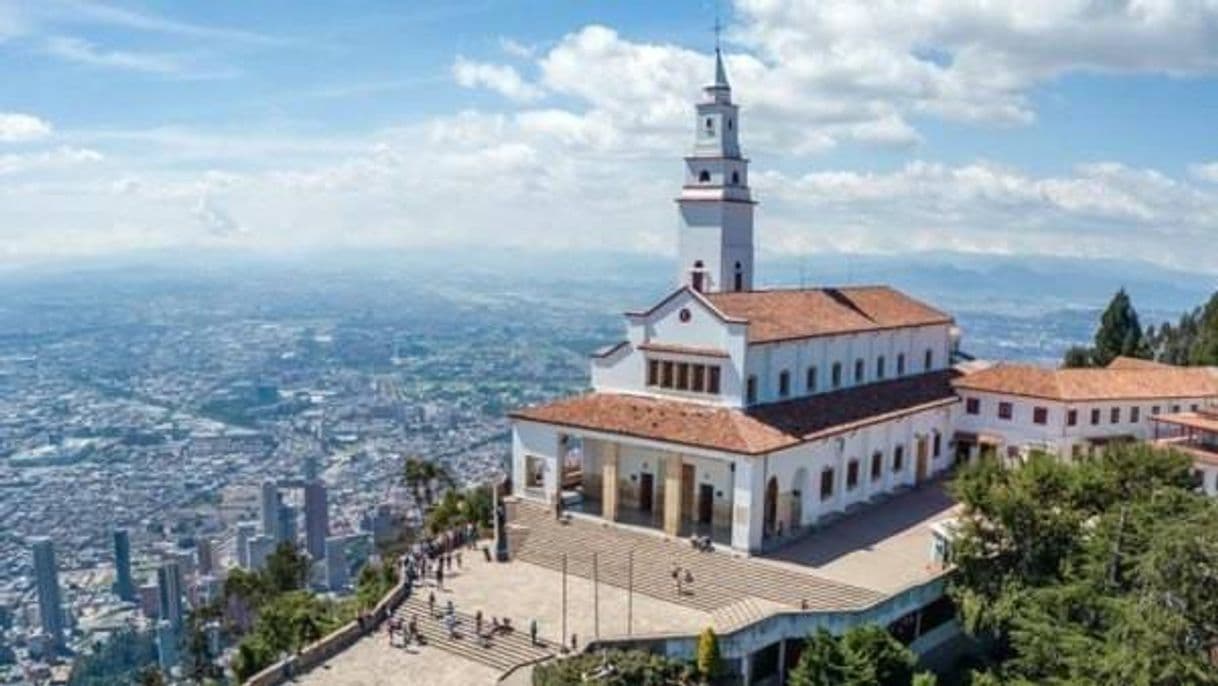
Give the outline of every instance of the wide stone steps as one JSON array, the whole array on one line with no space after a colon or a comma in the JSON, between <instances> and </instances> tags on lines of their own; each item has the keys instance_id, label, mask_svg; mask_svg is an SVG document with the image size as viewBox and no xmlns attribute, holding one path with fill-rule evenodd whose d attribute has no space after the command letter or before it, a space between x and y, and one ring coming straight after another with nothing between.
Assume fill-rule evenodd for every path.
<instances>
[{"instance_id":1,"label":"wide stone steps","mask_svg":"<svg viewBox=\"0 0 1218 686\"><path fill-rule=\"evenodd\" d=\"M451 636L443 619L434 617L429 612L427 601L421 589L403 603L394 614L406 627L412 615L417 615L418 632L423 635L425 644L496 670L502 673L519 666L554 656L554 648L542 641L535 647L528 636L528 627L516 627L510 632L500 632L488 639L488 645L484 646L475 633L475 620L473 616L462 612L455 612L457 619L455 637ZM491 625L489 616L484 616L483 633L488 630ZM443 605L437 602L436 613L443 612Z\"/></svg>"},{"instance_id":2,"label":"wide stone steps","mask_svg":"<svg viewBox=\"0 0 1218 686\"><path fill-rule=\"evenodd\" d=\"M761 599L769 610L781 607L814 610L844 610L864 607L882 598L878 592L821 578L814 575L756 560L741 559L722 553L707 553L694 550L685 541L665 539L576 518L564 524L556 521L551 511L526 502L517 502L512 510L513 518L508 530L517 559L555 570L561 569L564 553L569 574L591 579L593 553L597 554L597 576L601 582L623 588L629 585L629 558L633 556L633 587L635 591L711 613L749 598ZM679 596L671 574L674 565L692 572L695 581Z\"/></svg>"}]
</instances>

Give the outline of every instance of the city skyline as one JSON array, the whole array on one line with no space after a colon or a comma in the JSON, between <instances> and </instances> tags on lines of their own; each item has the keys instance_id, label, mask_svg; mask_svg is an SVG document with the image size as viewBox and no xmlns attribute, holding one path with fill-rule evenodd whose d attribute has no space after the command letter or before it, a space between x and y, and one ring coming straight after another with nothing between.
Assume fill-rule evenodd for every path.
<instances>
[{"instance_id":1,"label":"city skyline","mask_svg":"<svg viewBox=\"0 0 1218 686\"><path fill-rule=\"evenodd\" d=\"M0 7L0 74L9 96L0 105L0 210L5 266L157 249L271 252L358 246L417 247L492 245L670 253L672 158L686 152L685 106L709 72L715 9L712 3L532 3L525 14L505 2L456 2L437 7L368 1L342 9L319 3L273 3L259 8L56 0ZM1209 140L1208 104L1218 98L1213 8L1187 3L1104 5L1075 2L856 6L848 1L764 3L743 0L721 6L728 70L739 75L743 120L751 124L755 193L765 201L762 253L890 253L944 249L968 253L1138 258L1165 265L1213 270L1180 242L1212 246L1217 151Z\"/></svg>"}]
</instances>

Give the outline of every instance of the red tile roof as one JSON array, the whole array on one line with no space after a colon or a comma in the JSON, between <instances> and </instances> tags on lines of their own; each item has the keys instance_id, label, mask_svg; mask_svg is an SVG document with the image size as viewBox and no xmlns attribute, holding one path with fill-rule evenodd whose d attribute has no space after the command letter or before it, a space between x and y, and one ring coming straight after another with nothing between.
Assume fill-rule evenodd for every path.
<instances>
[{"instance_id":1,"label":"red tile roof","mask_svg":"<svg viewBox=\"0 0 1218 686\"><path fill-rule=\"evenodd\" d=\"M952 382L957 389L1001 393L1063 401L1093 401L1137 399L1202 397L1218 395L1218 377L1211 368L1197 367L1188 368L1168 366L1156 367L1143 366L1127 367L1055 369L1019 364L999 364L964 376Z\"/></svg>"},{"instance_id":2,"label":"red tile roof","mask_svg":"<svg viewBox=\"0 0 1218 686\"><path fill-rule=\"evenodd\" d=\"M1117 356L1107 365L1107 369L1158 369L1171 368L1171 365L1151 360L1122 356Z\"/></svg>"},{"instance_id":3,"label":"red tile roof","mask_svg":"<svg viewBox=\"0 0 1218 686\"><path fill-rule=\"evenodd\" d=\"M590 393L511 413L512 418L586 429L742 454L764 454L889 419L958 402L950 383L955 372L945 371L911 377L776 403L757 406L745 410L713 406L694 402L614 393Z\"/></svg>"},{"instance_id":4,"label":"red tile roof","mask_svg":"<svg viewBox=\"0 0 1218 686\"><path fill-rule=\"evenodd\" d=\"M884 329L952 323L950 316L897 290L884 286L861 286L840 288L788 289L711 293L705 296L715 307L730 318L747 320L751 344Z\"/></svg>"}]
</instances>

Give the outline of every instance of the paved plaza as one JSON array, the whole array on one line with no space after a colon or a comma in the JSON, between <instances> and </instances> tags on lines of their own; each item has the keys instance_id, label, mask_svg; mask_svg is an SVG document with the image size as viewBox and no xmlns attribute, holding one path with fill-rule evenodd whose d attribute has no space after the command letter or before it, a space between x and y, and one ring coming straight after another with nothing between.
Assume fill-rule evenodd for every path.
<instances>
[{"instance_id":1,"label":"paved plaza","mask_svg":"<svg viewBox=\"0 0 1218 686\"><path fill-rule=\"evenodd\" d=\"M811 609L856 609L943 573L930 562L931 524L951 517L957 507L936 483L859 511L767 555L747 558L728 552L698 553L682 540L622 528L582 518L561 525L543 508L517 502L511 526L516 556L512 563L488 563L480 552L463 552L464 567L446 575L443 589L428 580L398 616L419 615L419 622L439 622L425 613L428 594L435 593L437 608L452 601L457 612L469 617L481 609L485 620L509 618L518 632L528 632L529 622L536 619L544 648L555 652L564 628L562 557L566 555L566 637L574 633L582 646L592 639L633 635L695 634L710 625L722 634L781 610L792 610L806 601ZM516 653L482 655L470 639L457 646L391 647L384 628L299 680L311 686L376 686L394 684L457 686L496 683ZM679 594L670 574L673 564L694 570L694 583ZM516 671L514 680L527 684L527 668ZM594 585L593 552L597 553Z\"/></svg>"}]
</instances>

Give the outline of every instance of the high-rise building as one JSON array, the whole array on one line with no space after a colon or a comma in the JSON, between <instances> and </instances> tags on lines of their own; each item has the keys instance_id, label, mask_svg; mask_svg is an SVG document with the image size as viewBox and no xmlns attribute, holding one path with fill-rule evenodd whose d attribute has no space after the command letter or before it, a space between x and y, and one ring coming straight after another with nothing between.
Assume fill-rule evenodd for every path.
<instances>
[{"instance_id":1,"label":"high-rise building","mask_svg":"<svg viewBox=\"0 0 1218 686\"><path fill-rule=\"evenodd\" d=\"M321 480L313 480L306 483L304 492L306 550L313 560L323 559L326 554L326 538L329 532L327 487Z\"/></svg>"},{"instance_id":2,"label":"high-rise building","mask_svg":"<svg viewBox=\"0 0 1218 686\"><path fill-rule=\"evenodd\" d=\"M131 574L131 560L129 532L125 529L116 529L113 533L115 580L114 592L121 600L132 602L136 600L135 589Z\"/></svg>"},{"instance_id":3,"label":"high-rise building","mask_svg":"<svg viewBox=\"0 0 1218 686\"><path fill-rule=\"evenodd\" d=\"M325 542L326 550L325 563L327 584L330 590L339 591L345 588L348 583L348 562L346 554L346 537L337 536L331 538L327 538Z\"/></svg>"},{"instance_id":4,"label":"high-rise building","mask_svg":"<svg viewBox=\"0 0 1218 686\"><path fill-rule=\"evenodd\" d=\"M156 625L156 644L158 656L158 664L163 671L168 672L176 665L178 658L178 633L170 621L162 620Z\"/></svg>"},{"instance_id":5,"label":"high-rise building","mask_svg":"<svg viewBox=\"0 0 1218 686\"><path fill-rule=\"evenodd\" d=\"M168 621L176 633L182 628L184 619L182 598L183 594L183 588L181 571L178 561L165 561L158 570L158 585L161 619Z\"/></svg>"},{"instance_id":6,"label":"high-rise building","mask_svg":"<svg viewBox=\"0 0 1218 686\"><path fill-rule=\"evenodd\" d=\"M295 544L297 537L297 519L298 511L295 507L285 504L281 504L279 510L278 524L276 532L274 536L276 545L285 542L289 542Z\"/></svg>"},{"instance_id":7,"label":"high-rise building","mask_svg":"<svg viewBox=\"0 0 1218 686\"><path fill-rule=\"evenodd\" d=\"M159 589L156 583L149 582L138 587L137 591L139 600L139 604L141 612L146 619L156 619L160 617L160 596Z\"/></svg>"},{"instance_id":8,"label":"high-rise building","mask_svg":"<svg viewBox=\"0 0 1218 686\"><path fill-rule=\"evenodd\" d=\"M250 539L247 544L247 556L249 568L257 570L264 568L268 557L273 552L276 545L275 539L270 536L264 535L259 535Z\"/></svg>"},{"instance_id":9,"label":"high-rise building","mask_svg":"<svg viewBox=\"0 0 1218 686\"><path fill-rule=\"evenodd\" d=\"M64 642L64 612L62 604L54 546L50 538L43 537L33 538L31 543L40 620L42 630L50 639L55 646L62 646Z\"/></svg>"},{"instance_id":10,"label":"high-rise building","mask_svg":"<svg viewBox=\"0 0 1218 686\"><path fill-rule=\"evenodd\" d=\"M196 545L197 563L197 571L200 576L204 576L211 575L214 570L214 558L215 554L213 542L210 538L204 537L198 540Z\"/></svg>"},{"instance_id":11,"label":"high-rise building","mask_svg":"<svg viewBox=\"0 0 1218 686\"><path fill-rule=\"evenodd\" d=\"M272 480L265 480L261 487L261 515L262 533L267 536L276 537L278 532L281 501L277 483Z\"/></svg>"},{"instance_id":12,"label":"high-rise building","mask_svg":"<svg viewBox=\"0 0 1218 686\"><path fill-rule=\"evenodd\" d=\"M249 542L255 538L258 534L258 528L256 523L251 521L237 523L235 546L235 556L239 567L246 569L251 567L249 555Z\"/></svg>"}]
</instances>

